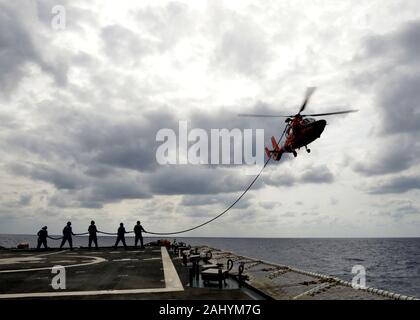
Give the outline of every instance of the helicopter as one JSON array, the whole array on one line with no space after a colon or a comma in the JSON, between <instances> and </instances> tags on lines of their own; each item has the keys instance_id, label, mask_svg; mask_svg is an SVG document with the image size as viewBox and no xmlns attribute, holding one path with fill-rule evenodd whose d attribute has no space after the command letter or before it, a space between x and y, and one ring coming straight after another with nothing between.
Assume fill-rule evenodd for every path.
<instances>
[{"instance_id":1,"label":"helicopter","mask_svg":"<svg viewBox=\"0 0 420 320\"><path fill-rule=\"evenodd\" d=\"M311 151L307 146L314 141L319 138L327 125L327 121L323 119L317 120L313 117L325 116L350 113L356 112L359 110L348 110L333 112L313 114L301 114L305 109L310 99L316 88L314 87L308 87L305 98L297 114L288 116L280 115L246 114L239 114L239 116L248 117L261 117L286 118L285 122L286 126L285 130L286 138L285 142L280 147L275 137L271 137L272 149L265 147L265 151L268 158L271 158L276 161L279 161L284 153L292 153L296 158L297 156L296 148L297 149L304 147L309 154Z\"/></svg>"}]
</instances>

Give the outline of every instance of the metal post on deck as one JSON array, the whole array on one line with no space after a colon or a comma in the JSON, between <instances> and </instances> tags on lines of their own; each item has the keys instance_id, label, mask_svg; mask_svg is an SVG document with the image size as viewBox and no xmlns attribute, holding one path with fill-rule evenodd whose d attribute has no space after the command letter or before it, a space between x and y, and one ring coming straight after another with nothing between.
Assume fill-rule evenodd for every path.
<instances>
[{"instance_id":1,"label":"metal post on deck","mask_svg":"<svg viewBox=\"0 0 420 320\"><path fill-rule=\"evenodd\" d=\"M244 269L244 264L245 263L241 262L238 268L238 273L239 287L241 288L243 284L243 274L242 276Z\"/></svg>"},{"instance_id":2,"label":"metal post on deck","mask_svg":"<svg viewBox=\"0 0 420 320\"><path fill-rule=\"evenodd\" d=\"M189 279L190 287L193 287L193 270L190 266L189 271Z\"/></svg>"},{"instance_id":3,"label":"metal post on deck","mask_svg":"<svg viewBox=\"0 0 420 320\"><path fill-rule=\"evenodd\" d=\"M199 262L194 262L195 264L195 275L197 283L198 283L199 279Z\"/></svg>"}]
</instances>

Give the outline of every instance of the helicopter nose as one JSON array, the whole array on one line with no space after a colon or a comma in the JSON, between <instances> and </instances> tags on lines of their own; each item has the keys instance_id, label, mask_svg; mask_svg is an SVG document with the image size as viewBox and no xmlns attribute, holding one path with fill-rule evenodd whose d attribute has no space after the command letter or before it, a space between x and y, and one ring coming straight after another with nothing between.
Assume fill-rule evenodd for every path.
<instances>
[{"instance_id":1,"label":"helicopter nose","mask_svg":"<svg viewBox=\"0 0 420 320\"><path fill-rule=\"evenodd\" d=\"M323 131L324 131L325 127L327 124L326 120L318 120L317 123L317 129L319 136L320 136Z\"/></svg>"}]
</instances>

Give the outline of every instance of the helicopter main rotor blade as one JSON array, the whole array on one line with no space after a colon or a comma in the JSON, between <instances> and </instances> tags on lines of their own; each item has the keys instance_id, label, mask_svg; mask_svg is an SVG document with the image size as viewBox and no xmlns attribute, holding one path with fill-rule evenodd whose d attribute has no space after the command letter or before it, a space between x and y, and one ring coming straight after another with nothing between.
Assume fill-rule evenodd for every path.
<instances>
[{"instance_id":1,"label":"helicopter main rotor blade","mask_svg":"<svg viewBox=\"0 0 420 320\"><path fill-rule=\"evenodd\" d=\"M255 114L238 114L238 116L245 117L274 117L272 118L277 117L277 118L279 117L284 118L293 117L292 115L288 116L282 115L271 115Z\"/></svg>"},{"instance_id":2,"label":"helicopter main rotor blade","mask_svg":"<svg viewBox=\"0 0 420 320\"><path fill-rule=\"evenodd\" d=\"M342 114L358 112L358 110L347 110L343 111L333 112L326 113L310 114L306 114L301 116L308 116L312 117L321 116L326 116L331 115Z\"/></svg>"},{"instance_id":3,"label":"helicopter main rotor blade","mask_svg":"<svg viewBox=\"0 0 420 320\"><path fill-rule=\"evenodd\" d=\"M316 89L316 87L308 87L306 92L305 99L298 113L299 114L303 111L304 111L306 107L309 100Z\"/></svg>"}]
</instances>

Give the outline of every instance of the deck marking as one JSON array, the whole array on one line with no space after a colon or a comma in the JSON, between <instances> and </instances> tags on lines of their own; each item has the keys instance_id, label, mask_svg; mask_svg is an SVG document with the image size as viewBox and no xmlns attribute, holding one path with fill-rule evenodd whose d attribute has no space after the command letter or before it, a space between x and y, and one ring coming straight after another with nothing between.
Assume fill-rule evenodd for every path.
<instances>
[{"instance_id":1,"label":"deck marking","mask_svg":"<svg viewBox=\"0 0 420 320\"><path fill-rule=\"evenodd\" d=\"M94 260L86 263L82 263L70 265L66 265L63 267L67 268L71 268L74 267L85 266L100 263L107 261L106 259L98 257L90 256L74 256L77 257L90 258ZM52 266L48 267L33 268L25 269L5 270L1 270L0 273L6 273L23 272L27 272L43 270L50 270L54 267Z\"/></svg>"},{"instance_id":2,"label":"deck marking","mask_svg":"<svg viewBox=\"0 0 420 320\"><path fill-rule=\"evenodd\" d=\"M44 259L39 257L42 257L56 254L63 253L59 251L55 252L42 254L20 257L16 257L0 259L0 265L15 264L29 262L39 262Z\"/></svg>"},{"instance_id":3,"label":"deck marking","mask_svg":"<svg viewBox=\"0 0 420 320\"><path fill-rule=\"evenodd\" d=\"M164 280L166 285L165 288L131 289L106 290L90 291L70 291L27 293L0 294L0 299L16 299L23 298L46 297L58 297L81 296L111 295L131 294L173 292L184 291L184 289L177 272L167 251L166 247L161 247L162 260L164 268ZM96 258L99 259L103 258Z\"/></svg>"},{"instance_id":4,"label":"deck marking","mask_svg":"<svg viewBox=\"0 0 420 320\"><path fill-rule=\"evenodd\" d=\"M0 294L0 299L16 299L23 298L46 297L57 297L80 296L85 296L108 295L133 294L152 293L158 293L173 292L184 291L182 290L174 288L151 288L149 289L133 289L111 290L85 291L79 291L57 292L51 292L29 293L3 294Z\"/></svg>"},{"instance_id":5,"label":"deck marking","mask_svg":"<svg viewBox=\"0 0 420 320\"><path fill-rule=\"evenodd\" d=\"M167 250L166 247L161 247L161 250L164 275L166 286L167 287L175 288L180 290L184 290L178 274L175 268Z\"/></svg>"},{"instance_id":6,"label":"deck marking","mask_svg":"<svg viewBox=\"0 0 420 320\"><path fill-rule=\"evenodd\" d=\"M116 262L126 262L133 261L137 261L140 259L125 258L121 258L123 259L115 259L111 261Z\"/></svg>"}]
</instances>

